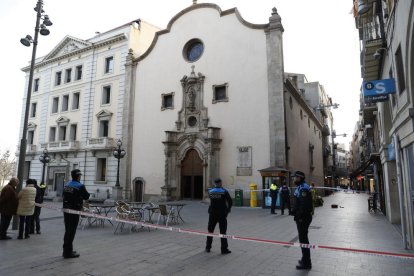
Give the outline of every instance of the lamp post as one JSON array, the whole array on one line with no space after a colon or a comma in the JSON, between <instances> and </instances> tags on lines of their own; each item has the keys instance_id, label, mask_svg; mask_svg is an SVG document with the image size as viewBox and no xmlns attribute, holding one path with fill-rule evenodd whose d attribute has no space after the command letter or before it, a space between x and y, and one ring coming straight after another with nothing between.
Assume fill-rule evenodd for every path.
<instances>
[{"instance_id":1,"label":"lamp post","mask_svg":"<svg viewBox=\"0 0 414 276\"><path fill-rule=\"evenodd\" d=\"M45 170L46 164L50 162L50 155L49 157L47 149L44 149L42 154L40 155L39 159L42 164L43 162L43 166L42 177L41 184L45 184L44 183Z\"/></svg>"},{"instance_id":2,"label":"lamp post","mask_svg":"<svg viewBox=\"0 0 414 276\"><path fill-rule=\"evenodd\" d=\"M338 137L339 136L346 137L347 135L346 133L342 134L336 134L336 131L334 130L332 130L332 135L331 133L332 141L332 180L335 187L337 183L336 180L336 144L335 146L334 138Z\"/></svg>"},{"instance_id":3,"label":"lamp post","mask_svg":"<svg viewBox=\"0 0 414 276\"><path fill-rule=\"evenodd\" d=\"M126 151L122 148L122 143L121 139L118 139L117 144L117 148L114 150L113 155L118 161L117 170L117 178L115 187L120 187L119 178L120 158L121 159L126 155Z\"/></svg>"},{"instance_id":4,"label":"lamp post","mask_svg":"<svg viewBox=\"0 0 414 276\"><path fill-rule=\"evenodd\" d=\"M23 45L28 47L33 43L31 62L30 67L28 87L26 99L26 104L24 116L23 128L21 142L20 141L19 158L17 176L19 180L19 183L16 190L18 192L21 190L24 176L25 160L27 144L27 138L28 121L30 105L34 70L38 40L38 34L44 35L48 35L50 32L46 26L51 26L52 23L49 19L48 15L44 15L45 11L43 9L43 0L38 0L35 9L37 15L35 29L34 38L28 35L20 40ZM13 219L12 229L17 229L17 220ZM40 24L41 19L44 21Z\"/></svg>"}]
</instances>

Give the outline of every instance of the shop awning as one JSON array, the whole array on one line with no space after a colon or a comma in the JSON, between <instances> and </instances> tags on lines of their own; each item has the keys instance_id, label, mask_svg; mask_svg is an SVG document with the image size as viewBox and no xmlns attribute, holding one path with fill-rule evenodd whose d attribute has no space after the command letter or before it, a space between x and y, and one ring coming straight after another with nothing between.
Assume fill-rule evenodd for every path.
<instances>
[{"instance_id":1,"label":"shop awning","mask_svg":"<svg viewBox=\"0 0 414 276\"><path fill-rule=\"evenodd\" d=\"M350 174L350 177L353 178L365 171L369 166L375 162L380 161L380 158L379 153L372 153L370 156L370 158L362 164L355 170Z\"/></svg>"},{"instance_id":2,"label":"shop awning","mask_svg":"<svg viewBox=\"0 0 414 276\"><path fill-rule=\"evenodd\" d=\"M282 176L287 177L289 172L290 171L283 168L277 167L269 167L264 169L258 170L260 172L261 176Z\"/></svg>"}]
</instances>

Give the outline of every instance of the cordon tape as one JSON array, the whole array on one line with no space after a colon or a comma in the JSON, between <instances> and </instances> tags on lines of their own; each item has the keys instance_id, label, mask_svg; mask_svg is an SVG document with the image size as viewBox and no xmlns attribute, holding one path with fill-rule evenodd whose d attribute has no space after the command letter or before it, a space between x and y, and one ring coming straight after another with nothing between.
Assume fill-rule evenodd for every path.
<instances>
[{"instance_id":1,"label":"cordon tape","mask_svg":"<svg viewBox=\"0 0 414 276\"><path fill-rule=\"evenodd\" d=\"M391 257L412 260L414 261L414 254L400 253L381 251L362 249L349 248L319 245L306 244L293 242L288 242L272 240L238 236L226 234L211 233L195 230L185 229L174 227L153 224L139 221L135 221L113 217L100 215L98 214L80 211L69 209L59 208L51 205L35 203L36 206L63 212L101 219L102 219L144 227L146 227L168 231L203 236L210 236L218 238L224 238L243 241L247 241L266 244L282 245L285 246L315 249L322 249L334 251L339 251L386 257Z\"/></svg>"}]
</instances>

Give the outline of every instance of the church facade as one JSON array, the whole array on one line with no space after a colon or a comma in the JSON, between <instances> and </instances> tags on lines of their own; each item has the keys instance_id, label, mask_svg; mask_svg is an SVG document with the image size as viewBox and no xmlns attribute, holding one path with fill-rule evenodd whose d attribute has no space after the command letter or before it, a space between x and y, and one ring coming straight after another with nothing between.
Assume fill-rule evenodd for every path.
<instances>
[{"instance_id":1,"label":"church facade","mask_svg":"<svg viewBox=\"0 0 414 276\"><path fill-rule=\"evenodd\" d=\"M244 20L236 8L224 11L214 4L194 4L173 17L165 30L157 32L149 49L139 57L129 52L126 65L127 92L129 99L128 116L124 118L122 136L126 142L128 155L122 162L125 166L125 194L136 201L162 199L204 199L214 178L221 177L226 188L248 190L251 183L256 183L260 189L263 182L259 170L270 167L305 171L308 180L322 184L324 180L322 154L322 125L295 82L285 74L283 64L283 27L276 8L272 13L267 24L253 24Z\"/></svg>"}]
</instances>

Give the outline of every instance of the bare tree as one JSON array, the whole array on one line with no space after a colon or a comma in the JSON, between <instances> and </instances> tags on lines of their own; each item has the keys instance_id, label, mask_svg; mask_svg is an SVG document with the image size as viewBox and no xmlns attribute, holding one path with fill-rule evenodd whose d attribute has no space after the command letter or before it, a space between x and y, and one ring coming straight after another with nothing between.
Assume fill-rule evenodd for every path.
<instances>
[{"instance_id":1,"label":"bare tree","mask_svg":"<svg viewBox=\"0 0 414 276\"><path fill-rule=\"evenodd\" d=\"M12 177L16 172L16 162L15 157L11 158L11 155L10 150L7 150L3 152L0 152L0 186L2 186L5 180L6 180Z\"/></svg>"}]
</instances>

